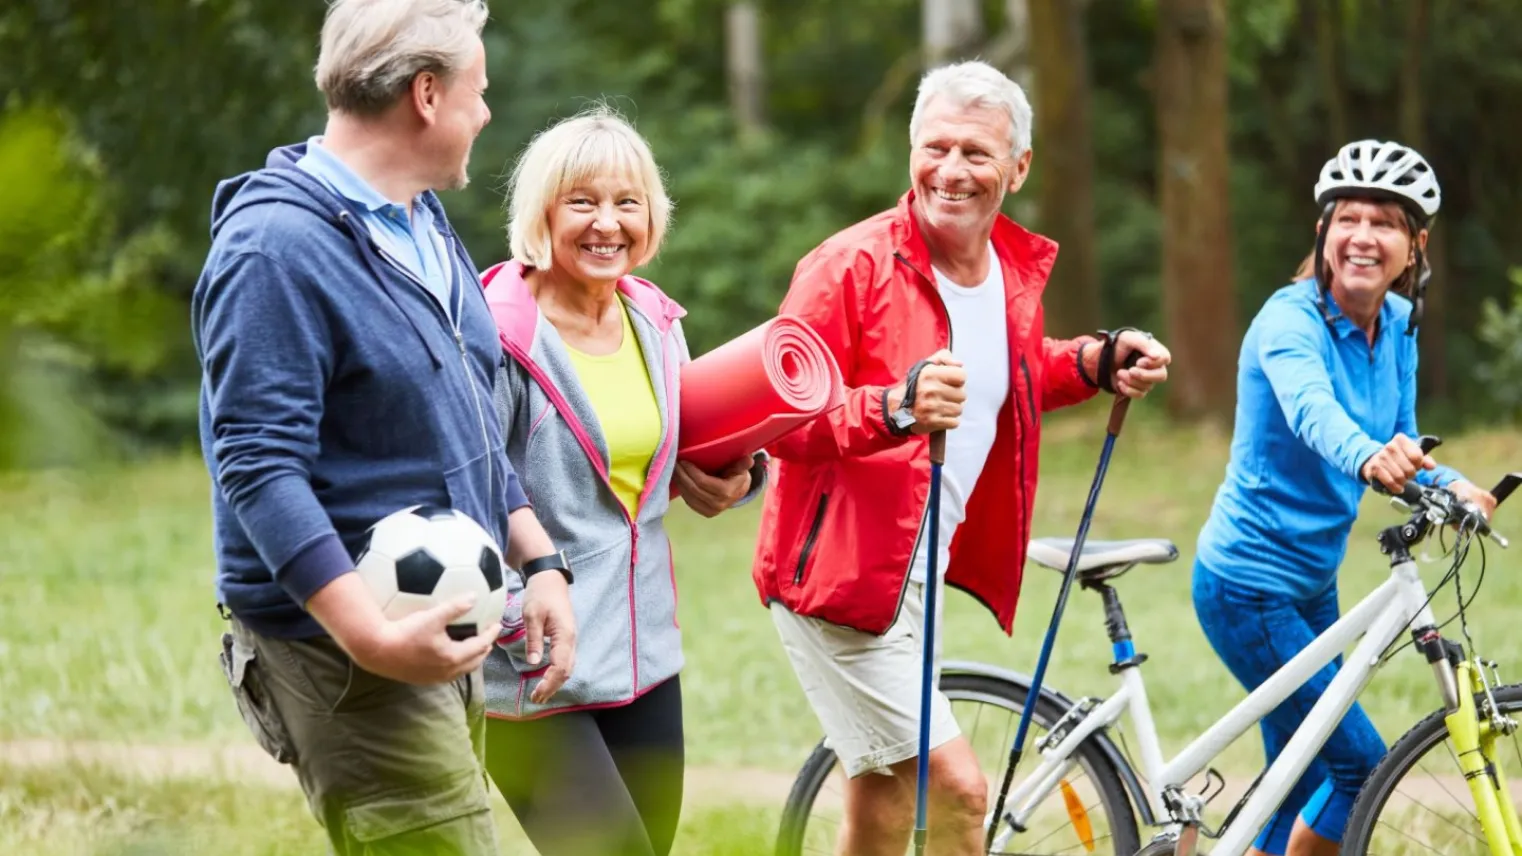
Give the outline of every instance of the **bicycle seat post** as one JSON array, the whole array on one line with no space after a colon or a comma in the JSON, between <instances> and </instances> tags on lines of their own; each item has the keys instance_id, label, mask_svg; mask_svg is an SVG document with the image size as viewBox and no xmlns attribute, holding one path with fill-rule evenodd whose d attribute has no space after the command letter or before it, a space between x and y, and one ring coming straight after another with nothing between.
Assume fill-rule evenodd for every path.
<instances>
[{"instance_id":1,"label":"bicycle seat post","mask_svg":"<svg viewBox=\"0 0 1522 856\"><path fill-rule=\"evenodd\" d=\"M1136 652L1118 592L1104 581L1096 579L1082 582L1082 587L1099 592L1104 602L1106 631L1114 653L1114 661L1109 667L1111 674L1118 674L1125 669L1137 666L1146 661L1147 655Z\"/></svg>"}]
</instances>

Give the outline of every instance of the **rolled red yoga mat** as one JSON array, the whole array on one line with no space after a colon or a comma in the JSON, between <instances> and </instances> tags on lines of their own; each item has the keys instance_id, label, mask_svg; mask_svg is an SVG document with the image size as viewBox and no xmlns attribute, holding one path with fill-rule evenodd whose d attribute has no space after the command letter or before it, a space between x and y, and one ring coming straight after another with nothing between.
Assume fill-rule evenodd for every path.
<instances>
[{"instance_id":1,"label":"rolled red yoga mat","mask_svg":"<svg viewBox=\"0 0 1522 856\"><path fill-rule=\"evenodd\" d=\"M713 473L737 459L757 451L788 432L844 403L841 372L820 337L799 318L782 314L683 366L678 458Z\"/></svg>"}]
</instances>

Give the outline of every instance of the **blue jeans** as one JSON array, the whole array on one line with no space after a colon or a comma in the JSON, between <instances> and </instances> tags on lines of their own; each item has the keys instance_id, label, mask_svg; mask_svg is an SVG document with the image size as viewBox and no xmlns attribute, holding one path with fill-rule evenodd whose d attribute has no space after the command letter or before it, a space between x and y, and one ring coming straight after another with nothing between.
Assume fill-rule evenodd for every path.
<instances>
[{"instance_id":1,"label":"blue jeans","mask_svg":"<svg viewBox=\"0 0 1522 856\"><path fill-rule=\"evenodd\" d=\"M1233 675L1251 692L1340 618L1336 586L1312 600L1302 601L1236 585L1195 562L1192 590L1196 614L1206 637ZM1361 707L1355 702L1337 726L1326 743L1257 838L1255 846L1268 854L1283 854L1297 814L1317 835L1339 842L1358 791L1387 750L1383 740ZM1340 656L1317 673L1261 721L1266 763L1273 763L1328 686L1343 662Z\"/></svg>"}]
</instances>

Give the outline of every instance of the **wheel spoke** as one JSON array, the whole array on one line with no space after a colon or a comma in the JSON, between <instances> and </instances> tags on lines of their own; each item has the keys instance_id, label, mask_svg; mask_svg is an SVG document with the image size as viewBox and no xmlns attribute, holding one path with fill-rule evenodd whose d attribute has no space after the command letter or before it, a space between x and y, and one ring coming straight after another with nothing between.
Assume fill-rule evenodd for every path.
<instances>
[{"instance_id":1,"label":"wheel spoke","mask_svg":"<svg viewBox=\"0 0 1522 856\"><path fill-rule=\"evenodd\" d=\"M1073 823L1056 827L1040 838L1030 842L1028 846L1035 847L1040 845L1060 832L1073 828ZM1082 842L1076 842L1071 846L1058 853L1067 852L1074 847L1080 847ZM1097 835L1093 838L1096 842L1102 839L1109 839L1109 834L1101 836ZM1086 812L1090 808L1102 805L1097 802L1092 806L1085 807Z\"/></svg>"},{"instance_id":2,"label":"wheel spoke","mask_svg":"<svg viewBox=\"0 0 1522 856\"><path fill-rule=\"evenodd\" d=\"M1423 811L1428 813L1449 826L1481 843L1485 843L1483 838L1455 822L1442 813L1431 807L1426 805L1418 799L1398 788L1395 792L1404 796ZM1479 823L1478 818L1471 812L1469 816Z\"/></svg>"},{"instance_id":3,"label":"wheel spoke","mask_svg":"<svg viewBox=\"0 0 1522 856\"><path fill-rule=\"evenodd\" d=\"M1436 775L1427 770L1424 759L1419 759L1416 765L1422 772L1426 773L1460 810L1466 812L1477 824L1479 820L1476 813L1470 810L1469 806L1443 784L1442 780ZM1462 775L1462 768L1457 757L1450 743L1445 740L1443 745L1455 767ZM1433 810L1408 795L1407 797L1430 811Z\"/></svg>"},{"instance_id":4,"label":"wheel spoke","mask_svg":"<svg viewBox=\"0 0 1522 856\"><path fill-rule=\"evenodd\" d=\"M1414 842L1419 846L1433 853L1437 853L1440 856L1448 856L1441 851L1425 843L1418 840L1404 831L1387 823L1381 821L1376 825L1393 829L1402 836L1409 839Z\"/></svg>"},{"instance_id":5,"label":"wheel spoke","mask_svg":"<svg viewBox=\"0 0 1522 856\"><path fill-rule=\"evenodd\" d=\"M1089 815L1095 856L1131 856L1140 845L1124 784L1099 753L1093 739L1077 746L1063 780L1080 793L1071 816L1066 810L1067 795L1056 786L1034 799L1027 828L1012 844L1009 854L1082 856L1088 852L1078 834L1078 806ZM995 792L1002 783L1008 764L1010 743L1025 702L1020 689L994 677L957 675L942 680L954 714ZM796 803L789 804L782 824L786 839L779 841L778 854L832 853L845 819L839 811L839 760L825 749L814 754L800 777ZM1043 739L1062 712L1038 707L1032 710L1030 741ZM803 775L810 776L815 783L810 789ZM1036 766L1023 764L1020 769L1035 770Z\"/></svg>"},{"instance_id":6,"label":"wheel spoke","mask_svg":"<svg viewBox=\"0 0 1522 856\"><path fill-rule=\"evenodd\" d=\"M1391 750L1356 807L1348 830L1349 842L1383 853L1489 854L1491 845L1478 816L1478 811L1442 712L1436 712L1416 724ZM1502 714L1514 714L1522 709L1522 686L1510 685L1496 690L1498 705ZM1522 764L1522 753L1513 738L1511 754ZM1364 796L1376 800L1366 808L1361 804ZM1494 758L1507 753L1503 749L1494 749ZM1382 840L1377 842L1369 839L1376 835ZM1407 801L1417 808L1405 807Z\"/></svg>"}]
</instances>

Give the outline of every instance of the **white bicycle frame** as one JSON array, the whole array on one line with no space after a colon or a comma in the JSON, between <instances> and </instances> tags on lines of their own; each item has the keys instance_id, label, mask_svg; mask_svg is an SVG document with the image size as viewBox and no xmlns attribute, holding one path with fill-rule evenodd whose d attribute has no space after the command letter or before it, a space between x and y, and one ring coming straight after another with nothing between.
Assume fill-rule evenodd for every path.
<instances>
[{"instance_id":1,"label":"white bicycle frame","mask_svg":"<svg viewBox=\"0 0 1522 856\"><path fill-rule=\"evenodd\" d=\"M1361 641L1237 814L1209 850L1212 856L1242 856L1371 679L1384 651L1408 628L1436 625L1414 560L1404 560L1392 566L1390 577L1172 759L1164 760L1140 669L1134 666L1120 671L1120 690L1085 715L1057 745L1045 748L1041 764L1010 793L1007 812L1022 828L1036 808L1075 764L1071 753L1096 730L1111 726L1129 711L1139 747L1153 817L1172 818L1163 798L1168 789L1179 789L1207 768L1208 763L1363 635ZM1006 845L1014 830L1000 818L1003 829L995 840L997 850Z\"/></svg>"}]
</instances>

